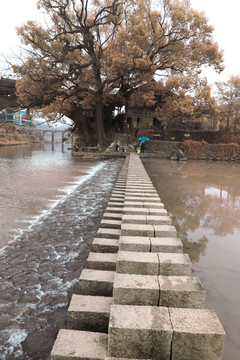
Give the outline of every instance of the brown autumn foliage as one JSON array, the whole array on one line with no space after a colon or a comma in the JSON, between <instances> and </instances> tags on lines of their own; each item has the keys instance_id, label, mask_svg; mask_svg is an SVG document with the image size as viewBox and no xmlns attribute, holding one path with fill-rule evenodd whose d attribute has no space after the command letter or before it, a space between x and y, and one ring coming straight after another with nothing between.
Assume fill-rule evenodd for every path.
<instances>
[{"instance_id":1,"label":"brown autumn foliage","mask_svg":"<svg viewBox=\"0 0 240 360\"><path fill-rule=\"evenodd\" d=\"M170 124L179 124L179 123L183 117L189 119L202 117L207 114L212 117L218 116L218 108L215 99L211 95L211 89L206 79L200 79L197 74L192 73L184 77L178 76L171 77L166 83L165 88L165 96L163 104L157 103L157 114L158 118L163 120Z\"/></svg>"},{"instance_id":2,"label":"brown autumn foliage","mask_svg":"<svg viewBox=\"0 0 240 360\"><path fill-rule=\"evenodd\" d=\"M219 145L218 143L218 148L221 154L222 155L227 157L231 157L237 154L239 145L237 144L239 143L230 143L224 144L226 143L220 143Z\"/></svg>"},{"instance_id":3,"label":"brown autumn foliage","mask_svg":"<svg viewBox=\"0 0 240 360\"><path fill-rule=\"evenodd\" d=\"M233 130L235 135L237 129L237 125L240 124L240 110L239 112L240 104L240 76L230 76L228 80L224 82L218 82L216 83L218 94L218 102L219 102L222 119L224 121L226 121L226 131Z\"/></svg>"},{"instance_id":4,"label":"brown autumn foliage","mask_svg":"<svg viewBox=\"0 0 240 360\"><path fill-rule=\"evenodd\" d=\"M191 155L198 158L201 157L206 149L208 145L209 144L205 141L204 140L200 141L188 140L186 140L182 143L181 148L184 153Z\"/></svg>"},{"instance_id":5,"label":"brown autumn foliage","mask_svg":"<svg viewBox=\"0 0 240 360\"><path fill-rule=\"evenodd\" d=\"M14 71L18 75L17 92L20 103L25 107L34 109L41 108L46 115L64 114L72 119L86 140L95 139L101 146L104 136L104 113L110 113L116 106L131 105L140 94L139 102L143 102L149 106L157 105L155 95L164 84L165 90L165 100L159 106L159 117L169 120L172 116L192 115L195 100L179 89L176 100L172 92L167 89L174 87L160 80L153 82L153 78L169 77L178 74L184 77L206 64L213 67L218 71L222 71L222 55L212 37L213 31L204 14L192 9L189 0L95 0L90 3L86 0L38 0L39 9L49 14L49 23L45 26L29 21L18 29L18 33L27 49L27 58L14 65ZM149 93L141 94L141 87L143 86L151 85L154 89ZM175 105L172 112L170 104ZM170 98L166 99L169 92Z\"/></svg>"},{"instance_id":6,"label":"brown autumn foliage","mask_svg":"<svg viewBox=\"0 0 240 360\"><path fill-rule=\"evenodd\" d=\"M3 145L10 145L25 144L30 142L30 139L24 129L18 130L16 130L15 126L11 124L1 124L0 133L0 146Z\"/></svg>"}]
</instances>

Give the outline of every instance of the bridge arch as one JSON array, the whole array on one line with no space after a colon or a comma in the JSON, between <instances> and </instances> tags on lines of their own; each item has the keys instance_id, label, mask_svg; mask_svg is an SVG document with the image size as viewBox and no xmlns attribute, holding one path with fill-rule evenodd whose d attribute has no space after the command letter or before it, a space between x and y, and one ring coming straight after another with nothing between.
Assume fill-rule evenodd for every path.
<instances>
[{"instance_id":1,"label":"bridge arch","mask_svg":"<svg viewBox=\"0 0 240 360\"><path fill-rule=\"evenodd\" d=\"M55 138L55 134L57 133L61 133L62 135L62 142L64 142L64 137L65 139L66 134L71 134L70 129L60 130L54 130L48 129L46 130L42 130L43 140L44 142L44 136L46 133L50 133L52 134L52 138L51 142L54 142Z\"/></svg>"}]
</instances>

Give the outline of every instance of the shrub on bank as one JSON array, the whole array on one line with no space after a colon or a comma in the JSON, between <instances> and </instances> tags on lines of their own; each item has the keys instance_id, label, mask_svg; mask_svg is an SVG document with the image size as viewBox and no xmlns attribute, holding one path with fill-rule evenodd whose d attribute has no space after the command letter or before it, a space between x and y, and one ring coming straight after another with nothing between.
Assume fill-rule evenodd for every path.
<instances>
[{"instance_id":1,"label":"shrub on bank","mask_svg":"<svg viewBox=\"0 0 240 360\"><path fill-rule=\"evenodd\" d=\"M189 140L185 140L182 144L181 147L182 151L187 155L199 158L200 157L202 156L206 149L208 145L209 144L205 141L204 140L200 141Z\"/></svg>"},{"instance_id":2,"label":"shrub on bank","mask_svg":"<svg viewBox=\"0 0 240 360\"><path fill-rule=\"evenodd\" d=\"M218 144L219 150L222 156L227 157L235 157L233 156L237 155L239 145L237 144L239 143L220 143L222 144Z\"/></svg>"}]
</instances>

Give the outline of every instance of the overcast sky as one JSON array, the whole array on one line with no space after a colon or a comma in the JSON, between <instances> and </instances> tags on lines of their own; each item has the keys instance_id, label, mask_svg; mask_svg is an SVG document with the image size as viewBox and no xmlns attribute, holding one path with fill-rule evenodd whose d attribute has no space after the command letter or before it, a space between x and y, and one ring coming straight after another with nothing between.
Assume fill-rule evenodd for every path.
<instances>
[{"instance_id":1,"label":"overcast sky","mask_svg":"<svg viewBox=\"0 0 240 360\"><path fill-rule=\"evenodd\" d=\"M213 71L209 71L205 73L210 83L217 81L226 81L230 75L240 75L239 67L240 43L239 39L240 31L240 1L236 0L221 1L219 0L191 0L192 7L199 11L205 11L206 15L209 20L209 24L214 26L214 40L219 43L219 48L224 50L224 59L226 68L220 76ZM0 53L8 54L12 51L15 51L19 41L16 32L16 27L21 25L29 19L36 20L40 18L40 13L37 9L37 0L1 0L0 8L1 12L0 29Z\"/></svg>"}]
</instances>

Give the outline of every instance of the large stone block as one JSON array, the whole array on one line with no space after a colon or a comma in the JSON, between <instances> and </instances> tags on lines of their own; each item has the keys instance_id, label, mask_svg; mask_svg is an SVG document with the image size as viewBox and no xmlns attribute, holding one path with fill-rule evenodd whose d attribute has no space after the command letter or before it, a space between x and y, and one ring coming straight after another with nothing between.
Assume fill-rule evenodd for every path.
<instances>
[{"instance_id":1,"label":"large stone block","mask_svg":"<svg viewBox=\"0 0 240 360\"><path fill-rule=\"evenodd\" d=\"M128 177L126 184L126 190L129 190L134 189L138 191L141 191L145 189L154 189L154 187L150 180L145 178L144 177L144 176L139 175L139 178L137 179L131 179ZM134 170L137 171L139 170Z\"/></svg>"},{"instance_id":2,"label":"large stone block","mask_svg":"<svg viewBox=\"0 0 240 360\"><path fill-rule=\"evenodd\" d=\"M121 228L122 221L120 220L114 220L106 219L102 219L100 224L101 228L119 229Z\"/></svg>"},{"instance_id":3,"label":"large stone block","mask_svg":"<svg viewBox=\"0 0 240 360\"><path fill-rule=\"evenodd\" d=\"M142 236L153 237L154 235L154 227L153 225L137 224L133 224L123 223L121 226L121 235L124 236Z\"/></svg>"},{"instance_id":4,"label":"large stone block","mask_svg":"<svg viewBox=\"0 0 240 360\"><path fill-rule=\"evenodd\" d=\"M147 215L146 218L146 222L147 224L158 225L162 225L162 224L166 225L170 225L172 222L171 218L168 216L149 215Z\"/></svg>"},{"instance_id":5,"label":"large stone block","mask_svg":"<svg viewBox=\"0 0 240 360\"><path fill-rule=\"evenodd\" d=\"M151 237L150 239L151 247L151 251L154 252L174 253L182 253L183 251L183 246L181 241L179 238L171 237Z\"/></svg>"},{"instance_id":6,"label":"large stone block","mask_svg":"<svg viewBox=\"0 0 240 360\"><path fill-rule=\"evenodd\" d=\"M222 358L222 354L225 338L225 332L214 310L202 309L187 309L169 308L170 316L173 328L172 355L172 360L197 360L201 359L212 360L219 360Z\"/></svg>"},{"instance_id":7,"label":"large stone block","mask_svg":"<svg viewBox=\"0 0 240 360\"><path fill-rule=\"evenodd\" d=\"M125 198L125 202L128 201L136 201L134 202L146 201L156 203L161 203L161 199L157 196L153 197L154 196L149 197L143 196L130 196L126 195Z\"/></svg>"},{"instance_id":8,"label":"large stone block","mask_svg":"<svg viewBox=\"0 0 240 360\"><path fill-rule=\"evenodd\" d=\"M123 214L130 215L148 215L149 213L149 209L145 208L141 207L143 208L131 207L125 207L124 205L123 210Z\"/></svg>"},{"instance_id":9,"label":"large stone block","mask_svg":"<svg viewBox=\"0 0 240 360\"><path fill-rule=\"evenodd\" d=\"M141 305L158 306L159 298L159 285L157 276L143 275L138 275L122 274L116 273L114 281L113 294L114 302L115 304L136 305Z\"/></svg>"},{"instance_id":10,"label":"large stone block","mask_svg":"<svg viewBox=\"0 0 240 360\"><path fill-rule=\"evenodd\" d=\"M153 189L154 188L151 182L151 181L144 180L141 176L141 180L139 175L139 179L134 180L130 180L128 179L126 183L126 188L135 187L141 189L149 188Z\"/></svg>"},{"instance_id":11,"label":"large stone block","mask_svg":"<svg viewBox=\"0 0 240 360\"><path fill-rule=\"evenodd\" d=\"M150 239L149 237L131 236L120 236L119 241L119 250L124 251L144 252L150 252Z\"/></svg>"},{"instance_id":12,"label":"large stone block","mask_svg":"<svg viewBox=\"0 0 240 360\"><path fill-rule=\"evenodd\" d=\"M117 207L113 207L111 206L106 208L106 212L111 213L118 213L116 214L122 213L123 207L121 208Z\"/></svg>"},{"instance_id":13,"label":"large stone block","mask_svg":"<svg viewBox=\"0 0 240 360\"><path fill-rule=\"evenodd\" d=\"M116 271L119 273L146 275L158 275L159 271L159 262L158 258L157 253L134 252L128 251L119 251L117 257Z\"/></svg>"},{"instance_id":14,"label":"large stone block","mask_svg":"<svg viewBox=\"0 0 240 360\"><path fill-rule=\"evenodd\" d=\"M112 192L112 196L122 198L126 197L125 196L125 191L123 190L119 191L121 190L113 190Z\"/></svg>"},{"instance_id":15,"label":"large stone block","mask_svg":"<svg viewBox=\"0 0 240 360\"><path fill-rule=\"evenodd\" d=\"M93 296L79 295L73 294L70 303L68 310L68 325L69 329L91 331L108 333L109 316L110 312L110 307L113 303L113 297Z\"/></svg>"},{"instance_id":16,"label":"large stone block","mask_svg":"<svg viewBox=\"0 0 240 360\"><path fill-rule=\"evenodd\" d=\"M122 204L124 202L124 198L126 197L111 196L109 200L111 202L117 202Z\"/></svg>"},{"instance_id":17,"label":"large stone block","mask_svg":"<svg viewBox=\"0 0 240 360\"><path fill-rule=\"evenodd\" d=\"M109 239L99 238L95 238L92 243L92 250L93 252L106 253L117 253L119 248L119 240L115 239Z\"/></svg>"},{"instance_id":18,"label":"large stone block","mask_svg":"<svg viewBox=\"0 0 240 360\"><path fill-rule=\"evenodd\" d=\"M92 332L81 331L73 330L61 329L58 334L51 353L51 360L104 360L106 356L107 350L107 344L108 338L107 334Z\"/></svg>"},{"instance_id":19,"label":"large stone block","mask_svg":"<svg viewBox=\"0 0 240 360\"><path fill-rule=\"evenodd\" d=\"M160 306L164 306L178 308L204 308L205 304L205 291L198 277L186 276L163 276L159 275L160 295Z\"/></svg>"},{"instance_id":20,"label":"large stone block","mask_svg":"<svg viewBox=\"0 0 240 360\"><path fill-rule=\"evenodd\" d=\"M118 183L118 182L115 184L114 191L122 191L120 192L125 191L126 187L124 182Z\"/></svg>"},{"instance_id":21,"label":"large stone block","mask_svg":"<svg viewBox=\"0 0 240 360\"><path fill-rule=\"evenodd\" d=\"M149 187L145 188L147 187L139 186L126 186L125 190L126 194L136 193L140 193L151 194L149 195L154 194L154 195L157 194L157 193L154 187L153 186Z\"/></svg>"},{"instance_id":22,"label":"large stone block","mask_svg":"<svg viewBox=\"0 0 240 360\"><path fill-rule=\"evenodd\" d=\"M167 216L168 213L166 209L162 208L164 207L158 209L156 208L149 208L151 207L148 208L149 214L149 215L160 216Z\"/></svg>"},{"instance_id":23,"label":"large stone block","mask_svg":"<svg viewBox=\"0 0 240 360\"><path fill-rule=\"evenodd\" d=\"M126 192L125 195L125 201L143 201L143 200L145 197L145 195L143 191L137 192L138 191L134 191L132 192Z\"/></svg>"},{"instance_id":24,"label":"large stone block","mask_svg":"<svg viewBox=\"0 0 240 360\"><path fill-rule=\"evenodd\" d=\"M109 201L108 203L108 207L116 207L120 209L123 207L123 202Z\"/></svg>"},{"instance_id":25,"label":"large stone block","mask_svg":"<svg viewBox=\"0 0 240 360\"><path fill-rule=\"evenodd\" d=\"M97 237L100 238L101 238L118 239L121 234L121 230L119 229L103 228L99 228L97 233Z\"/></svg>"},{"instance_id":26,"label":"large stone block","mask_svg":"<svg viewBox=\"0 0 240 360\"><path fill-rule=\"evenodd\" d=\"M79 292L81 295L104 296L109 297L113 296L113 285L115 273L115 271L105 271L99 270L83 269L80 276L79 281Z\"/></svg>"},{"instance_id":27,"label":"large stone block","mask_svg":"<svg viewBox=\"0 0 240 360\"><path fill-rule=\"evenodd\" d=\"M143 208L144 204L144 202L142 201L125 201L124 203L124 207L129 207L134 208L132 207L137 208Z\"/></svg>"},{"instance_id":28,"label":"large stone block","mask_svg":"<svg viewBox=\"0 0 240 360\"><path fill-rule=\"evenodd\" d=\"M164 207L163 203L159 202L154 202L146 200L145 202L144 200L143 207L146 208L150 208L163 209Z\"/></svg>"},{"instance_id":29,"label":"large stone block","mask_svg":"<svg viewBox=\"0 0 240 360\"><path fill-rule=\"evenodd\" d=\"M105 212L103 215L103 219L116 220L122 220L122 213L113 213Z\"/></svg>"},{"instance_id":30,"label":"large stone block","mask_svg":"<svg viewBox=\"0 0 240 360\"><path fill-rule=\"evenodd\" d=\"M192 270L192 264L190 259L188 255L187 254L173 253L158 253L159 260L160 264L160 275L171 276L191 276Z\"/></svg>"},{"instance_id":31,"label":"large stone block","mask_svg":"<svg viewBox=\"0 0 240 360\"><path fill-rule=\"evenodd\" d=\"M162 360L170 360L170 354L172 335L172 328L169 316L168 309L164 307L138 306L116 305L111 305L108 341L108 353L110 357L125 358L134 358L145 359L149 358L153 360L161 359Z\"/></svg>"},{"instance_id":32,"label":"large stone block","mask_svg":"<svg viewBox=\"0 0 240 360\"><path fill-rule=\"evenodd\" d=\"M122 223L139 224L147 224L147 216L145 215L128 214L123 214L122 217Z\"/></svg>"},{"instance_id":33,"label":"large stone block","mask_svg":"<svg viewBox=\"0 0 240 360\"><path fill-rule=\"evenodd\" d=\"M155 233L155 237L175 237L177 236L177 232L174 226L170 225L153 225L154 227Z\"/></svg>"},{"instance_id":34,"label":"large stone block","mask_svg":"<svg viewBox=\"0 0 240 360\"><path fill-rule=\"evenodd\" d=\"M125 196L142 197L147 197L158 196L157 191L155 190L145 190L134 189L130 190L126 190L125 195Z\"/></svg>"},{"instance_id":35,"label":"large stone block","mask_svg":"<svg viewBox=\"0 0 240 360\"><path fill-rule=\"evenodd\" d=\"M104 270L115 271L116 269L117 254L109 253L98 253L90 252L88 257L87 260L87 268L89 269L100 270Z\"/></svg>"}]
</instances>

